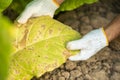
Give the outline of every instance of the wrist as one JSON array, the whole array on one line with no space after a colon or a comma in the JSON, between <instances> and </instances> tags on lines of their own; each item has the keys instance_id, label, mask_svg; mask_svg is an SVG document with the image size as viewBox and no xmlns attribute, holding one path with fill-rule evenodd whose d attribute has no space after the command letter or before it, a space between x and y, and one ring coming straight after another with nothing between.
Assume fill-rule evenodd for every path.
<instances>
[{"instance_id":1,"label":"wrist","mask_svg":"<svg viewBox=\"0 0 120 80\"><path fill-rule=\"evenodd\" d=\"M109 43L110 42L116 38L120 35L120 22L119 24L120 20L120 15L117 16L110 22L105 30L106 34L108 38Z\"/></svg>"},{"instance_id":2,"label":"wrist","mask_svg":"<svg viewBox=\"0 0 120 80\"><path fill-rule=\"evenodd\" d=\"M111 42L114 38L113 37L115 36L111 35L111 31L110 33L111 30L107 28L106 30L105 28L106 35L108 38L108 42Z\"/></svg>"},{"instance_id":3,"label":"wrist","mask_svg":"<svg viewBox=\"0 0 120 80\"><path fill-rule=\"evenodd\" d=\"M53 0L53 1L57 6L61 6L59 5L62 4L64 0Z\"/></svg>"}]
</instances>

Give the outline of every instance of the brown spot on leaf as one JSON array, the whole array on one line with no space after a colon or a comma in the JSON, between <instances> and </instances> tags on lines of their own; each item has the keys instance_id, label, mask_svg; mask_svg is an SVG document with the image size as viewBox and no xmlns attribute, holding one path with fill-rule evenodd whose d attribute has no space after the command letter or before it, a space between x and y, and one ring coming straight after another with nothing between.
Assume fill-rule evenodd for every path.
<instances>
[{"instance_id":1,"label":"brown spot on leaf","mask_svg":"<svg viewBox=\"0 0 120 80\"><path fill-rule=\"evenodd\" d=\"M60 31L62 31L62 29L60 28L57 29Z\"/></svg>"},{"instance_id":2,"label":"brown spot on leaf","mask_svg":"<svg viewBox=\"0 0 120 80\"><path fill-rule=\"evenodd\" d=\"M71 56L71 54L68 50L64 50L63 52L63 56L64 55L66 59Z\"/></svg>"},{"instance_id":3,"label":"brown spot on leaf","mask_svg":"<svg viewBox=\"0 0 120 80\"><path fill-rule=\"evenodd\" d=\"M15 69L14 72L15 70L15 74L19 74L19 71Z\"/></svg>"},{"instance_id":4,"label":"brown spot on leaf","mask_svg":"<svg viewBox=\"0 0 120 80\"><path fill-rule=\"evenodd\" d=\"M43 34L41 32L41 31L38 31L39 35Z\"/></svg>"},{"instance_id":5,"label":"brown spot on leaf","mask_svg":"<svg viewBox=\"0 0 120 80\"><path fill-rule=\"evenodd\" d=\"M13 44L15 48L19 48L18 44L14 43L16 44ZM15 40L15 42L16 42L16 41Z\"/></svg>"},{"instance_id":6,"label":"brown spot on leaf","mask_svg":"<svg viewBox=\"0 0 120 80\"><path fill-rule=\"evenodd\" d=\"M21 47L26 46L26 42L28 31L28 29L26 29L24 33L24 35L20 42L19 43Z\"/></svg>"},{"instance_id":7,"label":"brown spot on leaf","mask_svg":"<svg viewBox=\"0 0 120 80\"><path fill-rule=\"evenodd\" d=\"M47 59L50 57L46 56L43 58Z\"/></svg>"},{"instance_id":8,"label":"brown spot on leaf","mask_svg":"<svg viewBox=\"0 0 120 80\"><path fill-rule=\"evenodd\" d=\"M49 69L58 67L58 64L56 60L54 63L50 64L45 64L44 69L47 70L45 69L49 70Z\"/></svg>"},{"instance_id":9,"label":"brown spot on leaf","mask_svg":"<svg viewBox=\"0 0 120 80\"><path fill-rule=\"evenodd\" d=\"M42 29L44 30L45 29L45 25L41 25Z\"/></svg>"},{"instance_id":10,"label":"brown spot on leaf","mask_svg":"<svg viewBox=\"0 0 120 80\"><path fill-rule=\"evenodd\" d=\"M20 27L24 24L20 24L16 21L15 20L14 25L19 28Z\"/></svg>"},{"instance_id":11,"label":"brown spot on leaf","mask_svg":"<svg viewBox=\"0 0 120 80\"><path fill-rule=\"evenodd\" d=\"M23 77L23 80L27 80L27 78L25 77Z\"/></svg>"},{"instance_id":12,"label":"brown spot on leaf","mask_svg":"<svg viewBox=\"0 0 120 80\"><path fill-rule=\"evenodd\" d=\"M58 62L57 59L53 65L53 67L57 67L58 66Z\"/></svg>"},{"instance_id":13,"label":"brown spot on leaf","mask_svg":"<svg viewBox=\"0 0 120 80\"><path fill-rule=\"evenodd\" d=\"M24 24L24 27L27 28L29 26L26 24Z\"/></svg>"},{"instance_id":14,"label":"brown spot on leaf","mask_svg":"<svg viewBox=\"0 0 120 80\"><path fill-rule=\"evenodd\" d=\"M35 49L32 47L28 47L30 48L26 48L31 51L31 50Z\"/></svg>"},{"instance_id":15,"label":"brown spot on leaf","mask_svg":"<svg viewBox=\"0 0 120 80\"><path fill-rule=\"evenodd\" d=\"M53 30L50 29L49 32L49 34L52 34Z\"/></svg>"}]
</instances>

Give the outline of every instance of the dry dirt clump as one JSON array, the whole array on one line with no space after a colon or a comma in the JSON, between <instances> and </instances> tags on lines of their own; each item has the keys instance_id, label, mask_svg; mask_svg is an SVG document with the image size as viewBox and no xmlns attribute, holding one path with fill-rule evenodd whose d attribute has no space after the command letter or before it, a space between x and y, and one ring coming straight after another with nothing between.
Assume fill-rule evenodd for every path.
<instances>
[{"instance_id":1,"label":"dry dirt clump","mask_svg":"<svg viewBox=\"0 0 120 80\"><path fill-rule=\"evenodd\" d=\"M107 47L103 49L91 58L89 60L83 61L78 61L74 62L67 60L66 63L65 63L58 68L51 72L48 72L44 74L44 75L37 79L35 78L32 79L35 80L120 80L120 36L119 38L110 43L111 44ZM97 28L104 27L114 18L117 14L111 11L110 12L109 6L107 7L103 5L100 3L95 3L97 4L89 5L85 5L73 11L66 12L59 15L58 15L57 19L63 23L68 25L72 27L74 29L78 31L83 35L84 35L90 31Z\"/></svg>"}]
</instances>

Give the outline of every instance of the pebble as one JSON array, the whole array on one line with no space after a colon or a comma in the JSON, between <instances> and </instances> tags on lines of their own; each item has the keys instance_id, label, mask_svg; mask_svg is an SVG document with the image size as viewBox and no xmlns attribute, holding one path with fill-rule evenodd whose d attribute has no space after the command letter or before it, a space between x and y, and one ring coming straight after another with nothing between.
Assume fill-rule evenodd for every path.
<instances>
[{"instance_id":1,"label":"pebble","mask_svg":"<svg viewBox=\"0 0 120 80\"><path fill-rule=\"evenodd\" d=\"M111 12L107 12L106 18L111 21L116 15L115 13Z\"/></svg>"},{"instance_id":2,"label":"pebble","mask_svg":"<svg viewBox=\"0 0 120 80\"><path fill-rule=\"evenodd\" d=\"M119 37L112 41L109 46L110 46L111 49L116 51L120 51L120 35Z\"/></svg>"},{"instance_id":3,"label":"pebble","mask_svg":"<svg viewBox=\"0 0 120 80\"><path fill-rule=\"evenodd\" d=\"M94 72L91 74L89 75L92 76L93 80L109 80L108 76L104 70L100 70L102 71Z\"/></svg>"},{"instance_id":4,"label":"pebble","mask_svg":"<svg viewBox=\"0 0 120 80\"><path fill-rule=\"evenodd\" d=\"M70 73L66 71L64 72L62 72L62 76L63 76L68 79L70 77Z\"/></svg>"},{"instance_id":5,"label":"pebble","mask_svg":"<svg viewBox=\"0 0 120 80\"><path fill-rule=\"evenodd\" d=\"M88 24L90 23L89 17L87 16L83 16L80 20L85 23Z\"/></svg>"},{"instance_id":6,"label":"pebble","mask_svg":"<svg viewBox=\"0 0 120 80\"><path fill-rule=\"evenodd\" d=\"M81 77L79 78L75 79L77 80L85 80Z\"/></svg>"},{"instance_id":7,"label":"pebble","mask_svg":"<svg viewBox=\"0 0 120 80\"><path fill-rule=\"evenodd\" d=\"M64 77L60 77L56 80L65 80L65 78Z\"/></svg>"},{"instance_id":8,"label":"pebble","mask_svg":"<svg viewBox=\"0 0 120 80\"><path fill-rule=\"evenodd\" d=\"M120 80L120 73L114 72L110 79L111 80Z\"/></svg>"},{"instance_id":9,"label":"pebble","mask_svg":"<svg viewBox=\"0 0 120 80\"><path fill-rule=\"evenodd\" d=\"M114 70L118 72L120 72L120 62L116 62L113 67Z\"/></svg>"},{"instance_id":10,"label":"pebble","mask_svg":"<svg viewBox=\"0 0 120 80\"><path fill-rule=\"evenodd\" d=\"M90 23L92 26L92 27L96 29L102 27L107 27L105 26L109 23L107 19L103 17L99 16L97 16L93 15L90 19L91 19L90 22Z\"/></svg>"},{"instance_id":11,"label":"pebble","mask_svg":"<svg viewBox=\"0 0 120 80\"><path fill-rule=\"evenodd\" d=\"M66 61L65 68L68 70L72 70L77 66L75 62L69 61L67 63Z\"/></svg>"},{"instance_id":12,"label":"pebble","mask_svg":"<svg viewBox=\"0 0 120 80\"><path fill-rule=\"evenodd\" d=\"M82 74L83 73L78 70L73 70L71 71L70 72L71 76L74 77L78 77L82 75Z\"/></svg>"},{"instance_id":13,"label":"pebble","mask_svg":"<svg viewBox=\"0 0 120 80\"><path fill-rule=\"evenodd\" d=\"M85 75L85 80L92 80L92 77L88 74Z\"/></svg>"},{"instance_id":14,"label":"pebble","mask_svg":"<svg viewBox=\"0 0 120 80\"><path fill-rule=\"evenodd\" d=\"M82 64L84 65L81 65L81 70L83 74L87 74L88 73L88 69L86 64ZM90 66L90 65L89 64L89 66Z\"/></svg>"},{"instance_id":15,"label":"pebble","mask_svg":"<svg viewBox=\"0 0 120 80\"><path fill-rule=\"evenodd\" d=\"M85 35L86 34L92 30L93 29L91 25L83 24L81 24L80 29L81 34Z\"/></svg>"}]
</instances>

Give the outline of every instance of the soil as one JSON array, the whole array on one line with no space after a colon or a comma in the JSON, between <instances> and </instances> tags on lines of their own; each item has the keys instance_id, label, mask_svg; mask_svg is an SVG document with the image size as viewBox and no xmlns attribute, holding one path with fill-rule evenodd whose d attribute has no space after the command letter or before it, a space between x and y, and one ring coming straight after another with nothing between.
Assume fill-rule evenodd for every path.
<instances>
[{"instance_id":1,"label":"soil","mask_svg":"<svg viewBox=\"0 0 120 80\"><path fill-rule=\"evenodd\" d=\"M35 78L32 80L120 80L120 37L118 37L118 38L111 42L109 46L107 47L106 47L99 52L88 60L84 61L77 61L75 62L67 60L66 63L65 63L58 68L51 72L48 72L44 74L44 75L37 79ZM99 2L91 5L85 5L72 11L69 11L58 14L60 15L55 16L56 19L65 24L70 26L77 31L78 31L83 35L84 35L90 31L94 29L96 29L102 27L106 27L106 25L118 14L113 12L112 12L109 7L106 6Z\"/></svg>"},{"instance_id":2,"label":"soil","mask_svg":"<svg viewBox=\"0 0 120 80\"><path fill-rule=\"evenodd\" d=\"M32 80L120 80L120 37L118 37L118 38L111 42L109 46L107 47L106 47L99 52L88 60L84 61L75 61L75 62L67 60L66 63L65 63L58 68L53 71L45 73L45 74L38 78L38 79L34 77ZM83 35L84 35L90 31L94 29L96 29L102 27L106 27L106 25L118 14L113 12L112 12L109 7L110 6L106 6L99 2L91 5L85 5L72 11L63 12L54 17L61 22L70 26L74 29L79 32Z\"/></svg>"}]
</instances>

